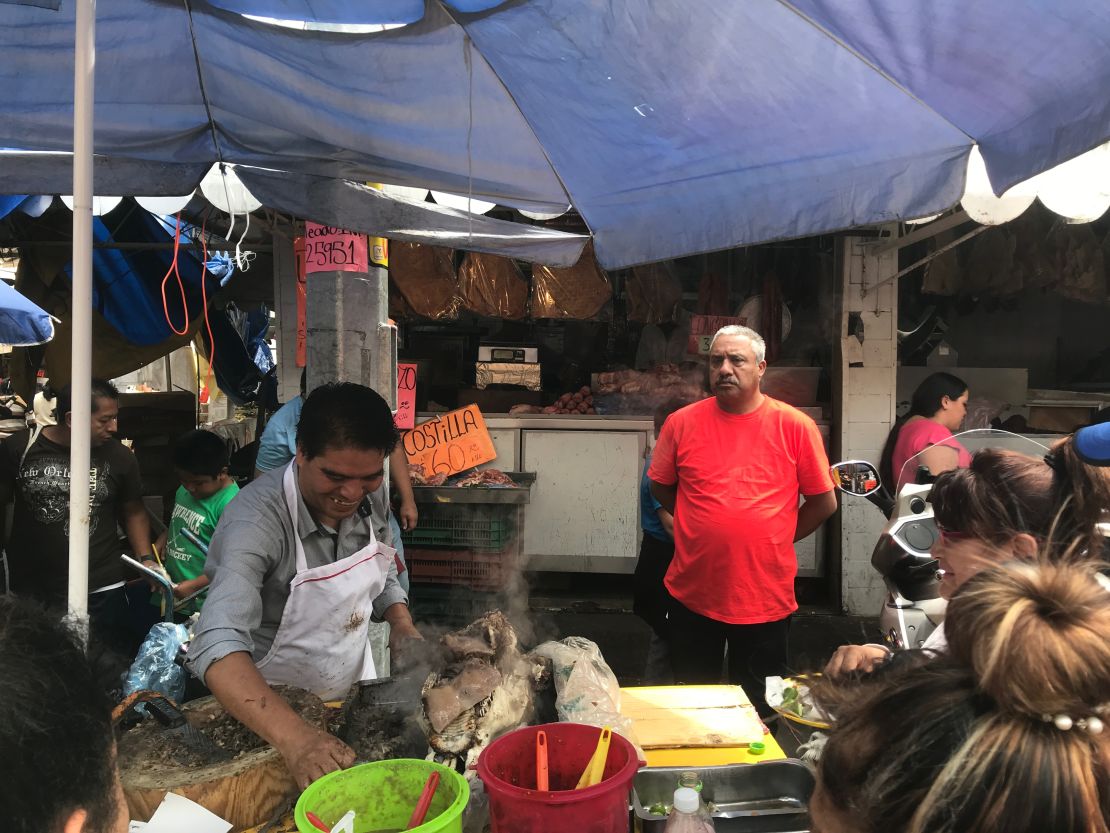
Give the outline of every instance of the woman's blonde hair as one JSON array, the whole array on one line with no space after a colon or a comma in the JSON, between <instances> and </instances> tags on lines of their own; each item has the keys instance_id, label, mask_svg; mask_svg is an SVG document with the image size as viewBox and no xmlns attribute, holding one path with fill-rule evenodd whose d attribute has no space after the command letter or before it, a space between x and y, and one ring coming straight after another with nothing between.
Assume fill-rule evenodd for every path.
<instances>
[{"instance_id":1,"label":"woman's blonde hair","mask_svg":"<svg viewBox=\"0 0 1110 833\"><path fill-rule=\"evenodd\" d=\"M946 621L949 655L935 658L913 651L854 690L855 698L837 696L838 719L820 763L820 783L827 800L860 830L878 833L1031 833L1035 831L1107 833L1110 814L1110 595L1092 563L1053 564L1043 559L1035 563L1008 563L970 579L950 603ZM1104 720L1109 729L1097 733Z\"/></svg>"}]
</instances>

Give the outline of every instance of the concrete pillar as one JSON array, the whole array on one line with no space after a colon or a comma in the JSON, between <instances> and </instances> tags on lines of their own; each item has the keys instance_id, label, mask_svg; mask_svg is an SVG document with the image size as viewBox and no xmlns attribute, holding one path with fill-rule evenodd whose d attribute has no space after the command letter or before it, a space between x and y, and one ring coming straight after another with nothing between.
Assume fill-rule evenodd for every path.
<instances>
[{"instance_id":1,"label":"concrete pillar","mask_svg":"<svg viewBox=\"0 0 1110 833\"><path fill-rule=\"evenodd\" d=\"M329 381L355 381L375 390L396 408L396 331L388 322L388 271L371 265L369 274L349 272L322 272L309 275L307 281L307 385L309 390Z\"/></svg>"},{"instance_id":2,"label":"concrete pillar","mask_svg":"<svg viewBox=\"0 0 1110 833\"><path fill-rule=\"evenodd\" d=\"M863 459L878 464L884 441L895 417L897 360L897 281L876 287L881 281L897 272L897 251L891 251L877 256L872 253L877 240L858 237L843 237L837 240L837 261L840 272L838 314L836 405L839 434L833 445L838 459ZM873 548L885 519L880 511L866 500L841 495L840 527L841 599L843 608L851 614L877 615L885 592L881 578L869 563ZM857 320L862 327L863 344L850 332Z\"/></svg>"},{"instance_id":3,"label":"concrete pillar","mask_svg":"<svg viewBox=\"0 0 1110 833\"><path fill-rule=\"evenodd\" d=\"M293 242L295 230L292 224L284 224L276 228L272 236L275 323L278 358L277 398L282 404L299 395L299 382L301 369L296 365L298 320L297 303L297 268Z\"/></svg>"}]
</instances>

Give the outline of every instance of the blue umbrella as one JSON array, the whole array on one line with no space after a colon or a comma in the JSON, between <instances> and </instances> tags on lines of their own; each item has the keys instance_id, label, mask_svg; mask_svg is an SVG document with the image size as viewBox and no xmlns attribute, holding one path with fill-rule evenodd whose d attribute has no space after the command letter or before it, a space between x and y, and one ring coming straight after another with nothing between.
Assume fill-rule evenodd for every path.
<instances>
[{"instance_id":1,"label":"blue umbrella","mask_svg":"<svg viewBox=\"0 0 1110 833\"><path fill-rule=\"evenodd\" d=\"M0 342L14 346L27 346L41 344L52 340L54 333L54 325L52 316L4 282L0 280Z\"/></svg>"}]
</instances>

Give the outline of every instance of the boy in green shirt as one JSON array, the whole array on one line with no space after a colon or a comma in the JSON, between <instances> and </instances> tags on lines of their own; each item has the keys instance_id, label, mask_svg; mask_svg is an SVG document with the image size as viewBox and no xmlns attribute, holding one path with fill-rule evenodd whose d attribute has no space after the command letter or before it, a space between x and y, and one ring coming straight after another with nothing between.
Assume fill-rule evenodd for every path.
<instances>
[{"instance_id":1,"label":"boy in green shirt","mask_svg":"<svg viewBox=\"0 0 1110 833\"><path fill-rule=\"evenodd\" d=\"M175 503L169 526L156 544L165 568L175 585L175 599L183 599L207 586L210 582L204 571L208 547L223 510L240 490L228 473L228 449L223 439L210 431L196 430L183 435L175 445L173 459L176 473L181 483L175 497ZM202 595L177 612L187 615L199 609L203 603ZM190 537L200 541L205 548L198 547Z\"/></svg>"}]
</instances>

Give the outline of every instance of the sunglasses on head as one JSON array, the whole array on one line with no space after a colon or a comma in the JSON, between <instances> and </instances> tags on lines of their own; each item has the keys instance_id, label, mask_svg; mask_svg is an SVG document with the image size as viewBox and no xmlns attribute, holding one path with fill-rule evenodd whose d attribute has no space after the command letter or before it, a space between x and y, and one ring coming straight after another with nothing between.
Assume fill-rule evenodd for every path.
<instances>
[{"instance_id":1,"label":"sunglasses on head","mask_svg":"<svg viewBox=\"0 0 1110 833\"><path fill-rule=\"evenodd\" d=\"M959 542L977 537L971 533L951 530L946 529L938 524L937 527L940 543L944 545L950 545Z\"/></svg>"}]
</instances>

